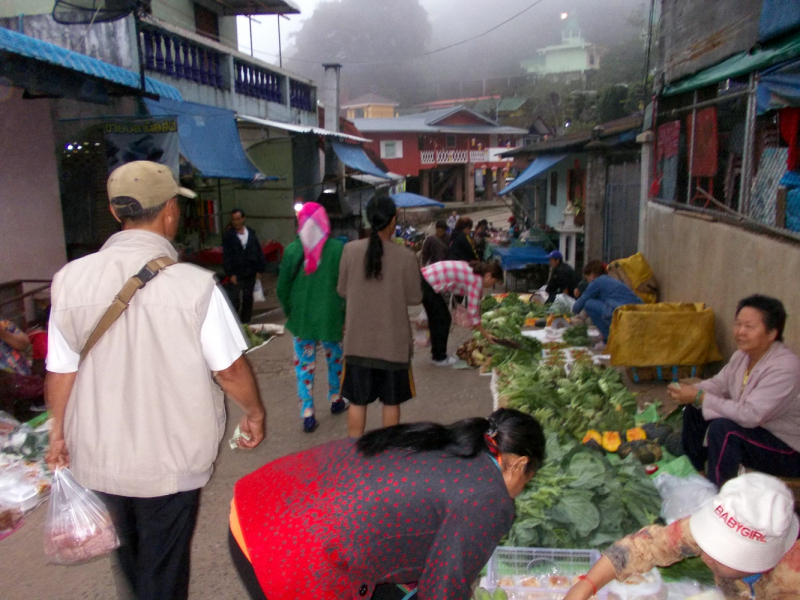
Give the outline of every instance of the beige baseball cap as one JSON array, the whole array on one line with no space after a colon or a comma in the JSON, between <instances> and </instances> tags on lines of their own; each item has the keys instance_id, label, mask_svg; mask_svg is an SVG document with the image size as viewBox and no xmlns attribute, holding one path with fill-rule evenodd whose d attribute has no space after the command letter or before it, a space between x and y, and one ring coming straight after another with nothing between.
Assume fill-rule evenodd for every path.
<instances>
[{"instance_id":1,"label":"beige baseball cap","mask_svg":"<svg viewBox=\"0 0 800 600\"><path fill-rule=\"evenodd\" d=\"M129 197L138 201L142 209L154 208L179 195L194 199L198 195L189 189L179 186L174 177L171 170L165 165L149 161L133 161L116 168L109 177L107 184L108 198L112 199L119 197Z\"/></svg>"}]
</instances>

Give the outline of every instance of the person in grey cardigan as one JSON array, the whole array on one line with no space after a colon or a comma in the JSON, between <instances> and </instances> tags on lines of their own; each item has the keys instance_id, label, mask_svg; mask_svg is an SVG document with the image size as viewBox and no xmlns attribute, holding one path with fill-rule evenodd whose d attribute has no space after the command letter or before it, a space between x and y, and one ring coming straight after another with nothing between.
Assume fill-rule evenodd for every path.
<instances>
[{"instance_id":1,"label":"person in grey cardigan","mask_svg":"<svg viewBox=\"0 0 800 600\"><path fill-rule=\"evenodd\" d=\"M410 367L413 345L407 307L422 303L422 291L419 266L415 255L408 249L393 242L392 237L395 230L397 209L390 197L382 195L370 200L365 212L373 230L369 238L346 244L341 258L337 291L346 301L344 348L345 365L341 394L351 404L348 413L348 433L350 437L361 437L365 428L367 405L380 398L383 405L383 427L399 424L401 404L416 396Z\"/></svg>"},{"instance_id":2,"label":"person in grey cardigan","mask_svg":"<svg viewBox=\"0 0 800 600\"><path fill-rule=\"evenodd\" d=\"M719 375L695 385L680 384L670 386L669 395L684 406L683 447L698 472L705 470L707 478L719 486L737 475L740 465L779 477L800 477L800 359L782 343L787 313L779 300L761 295L753 295L741 300L737 306L734 334L738 348Z\"/></svg>"}]
</instances>

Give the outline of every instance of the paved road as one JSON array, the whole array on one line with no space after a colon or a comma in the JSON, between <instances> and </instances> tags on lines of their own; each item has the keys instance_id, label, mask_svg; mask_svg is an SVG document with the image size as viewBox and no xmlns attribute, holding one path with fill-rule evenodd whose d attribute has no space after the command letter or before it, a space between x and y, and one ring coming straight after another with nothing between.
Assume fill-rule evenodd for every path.
<instances>
[{"instance_id":1,"label":"paved road","mask_svg":"<svg viewBox=\"0 0 800 600\"><path fill-rule=\"evenodd\" d=\"M231 451L227 443L240 414L237 408L229 409L228 430L221 445L214 475L204 490L194 543L190 599L195 600L243 599L247 597L230 562L227 547L227 522L233 486L236 480L271 460L346 435L345 416L331 416L326 406L324 384L316 388L319 428L313 435L302 434L293 373L291 339L285 335L249 355L256 372L268 412L268 440L252 452ZM65 567L46 564L42 548L42 528L48 507L46 503L28 516L23 527L13 535L0 542L0 597L4 600L30 600L51 599L68 600L89 599L108 600L116 597L110 560L105 558L81 566ZM488 377L481 377L474 371L459 371L431 366L428 352L418 352L413 364L419 397L404 405L402 418L404 422L419 420L451 422L460 418L489 415L492 405ZM379 427L380 408L369 409L368 428ZM451 338L451 350L468 337L468 331L456 330ZM324 358L317 373L318 382L326 382Z\"/></svg>"}]
</instances>

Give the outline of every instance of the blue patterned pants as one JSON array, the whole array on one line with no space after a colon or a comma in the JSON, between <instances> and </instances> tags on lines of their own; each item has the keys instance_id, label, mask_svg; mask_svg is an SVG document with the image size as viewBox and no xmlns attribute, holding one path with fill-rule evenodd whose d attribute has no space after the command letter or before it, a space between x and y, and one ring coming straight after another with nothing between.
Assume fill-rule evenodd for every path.
<instances>
[{"instance_id":1,"label":"blue patterned pants","mask_svg":"<svg viewBox=\"0 0 800 600\"><path fill-rule=\"evenodd\" d=\"M340 399L341 378L343 362L343 347L341 342L321 342L314 340L303 340L293 337L295 356L295 371L297 379L298 392L301 408L301 419L315 415L313 392L317 348L320 344L325 352L328 370L328 397L330 402L334 402Z\"/></svg>"}]
</instances>

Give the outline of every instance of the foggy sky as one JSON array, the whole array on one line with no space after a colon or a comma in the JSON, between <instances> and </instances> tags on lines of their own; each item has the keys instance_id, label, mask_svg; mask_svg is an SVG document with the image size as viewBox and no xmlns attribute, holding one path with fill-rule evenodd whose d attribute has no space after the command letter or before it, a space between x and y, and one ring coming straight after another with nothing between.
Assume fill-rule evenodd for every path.
<instances>
[{"instance_id":1,"label":"foggy sky","mask_svg":"<svg viewBox=\"0 0 800 600\"><path fill-rule=\"evenodd\" d=\"M429 79L455 80L513 76L523 74L518 62L534 56L536 49L559 42L562 23L560 16L563 11L576 16L584 37L590 42L609 47L642 33L627 22L633 12L644 16L645 0L544 0L518 18L486 36L426 58L399 62L404 66L409 66ZM433 33L427 51L474 37L531 5L535 0L504 0L500 3L483 0L420 0L420 4L427 10ZM320 81L322 74L321 66L292 62L293 46L292 33L299 30L321 0L295 0L303 13L281 21L284 68ZM253 25L254 44L257 58L277 64L277 35L276 16L257 16L262 25ZM246 18L239 18L239 47L249 54L249 35ZM344 64L343 81L355 78L367 68ZM398 23L398 28L401 32L403 23Z\"/></svg>"}]
</instances>

